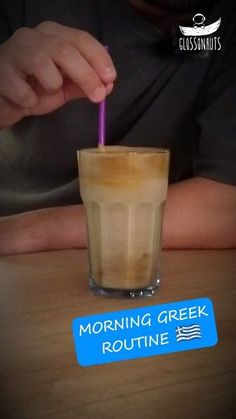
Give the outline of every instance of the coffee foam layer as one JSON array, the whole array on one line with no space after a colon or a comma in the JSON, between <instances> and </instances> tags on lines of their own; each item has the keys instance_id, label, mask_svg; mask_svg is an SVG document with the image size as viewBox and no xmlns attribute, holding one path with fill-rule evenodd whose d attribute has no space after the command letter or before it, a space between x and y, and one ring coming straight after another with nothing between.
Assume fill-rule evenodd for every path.
<instances>
[{"instance_id":1,"label":"coffee foam layer","mask_svg":"<svg viewBox=\"0 0 236 419\"><path fill-rule=\"evenodd\" d=\"M81 180L86 177L86 181L97 185L97 184L115 187L117 188L130 185L131 188L143 181L147 182L147 178L154 179L164 179L168 178L169 157L169 152L166 150L151 148L128 147L112 146L93 149L87 149L83 150L78 153L79 158L80 176Z\"/></svg>"}]
</instances>

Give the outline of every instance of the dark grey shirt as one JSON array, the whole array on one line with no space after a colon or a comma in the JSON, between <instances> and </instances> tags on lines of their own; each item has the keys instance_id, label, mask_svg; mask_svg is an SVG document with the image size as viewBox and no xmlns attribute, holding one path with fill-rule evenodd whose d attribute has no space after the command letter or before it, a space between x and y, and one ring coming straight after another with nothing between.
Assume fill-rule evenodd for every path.
<instances>
[{"instance_id":1,"label":"dark grey shirt","mask_svg":"<svg viewBox=\"0 0 236 419\"><path fill-rule=\"evenodd\" d=\"M118 77L114 91L107 101L107 143L141 146L170 147L171 153L170 182L176 182L194 176L201 176L231 184L236 184L236 47L235 32L236 6L234 1L218 1L206 16L207 22L211 23L221 17L223 21L216 35L221 37L222 50L203 54L186 51L179 51L178 43L179 31L170 39L159 30L134 13L126 0L115 1L107 0L41 0L37 2L28 0L15 2L9 0L2 3L0 21L1 41L5 40L20 26L34 27L42 21L49 20L88 31L105 45L109 45L109 49L118 72ZM26 118L10 129L2 131L0 142L0 215L9 214L45 207L81 203L80 199L77 172L76 150L82 148L96 146L97 140L98 106L84 99L72 101L55 112L47 115Z\"/></svg>"}]
</instances>

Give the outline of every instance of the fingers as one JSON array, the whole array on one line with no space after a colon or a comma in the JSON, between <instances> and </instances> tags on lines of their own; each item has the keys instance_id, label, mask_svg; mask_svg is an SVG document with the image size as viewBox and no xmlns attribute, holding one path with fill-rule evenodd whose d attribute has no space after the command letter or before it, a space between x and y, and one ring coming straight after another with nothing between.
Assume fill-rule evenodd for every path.
<instances>
[{"instance_id":1,"label":"fingers","mask_svg":"<svg viewBox=\"0 0 236 419\"><path fill-rule=\"evenodd\" d=\"M112 91L114 87L114 83L108 83L106 86L106 94L109 95Z\"/></svg>"},{"instance_id":2,"label":"fingers","mask_svg":"<svg viewBox=\"0 0 236 419\"><path fill-rule=\"evenodd\" d=\"M104 99L106 95L111 94L116 76L116 72L110 56L103 45L86 32L71 28L51 22L45 22L34 29L24 28L17 30L5 43L0 46L0 93L1 105L5 107L5 111L12 107L12 116L17 110L17 116L12 117L12 124L18 119L19 115L38 114L49 112L56 109L67 101L76 98L85 96L94 102L99 102ZM20 113L18 107L23 107Z\"/></svg>"},{"instance_id":3,"label":"fingers","mask_svg":"<svg viewBox=\"0 0 236 419\"><path fill-rule=\"evenodd\" d=\"M50 39L48 39L42 34L35 30L27 28L22 28L13 35L12 40L13 48L9 48L8 55L9 60L14 67L19 69L23 74L33 76L47 92L53 92L61 88L63 81L61 73L53 61L47 50L47 44L50 44Z\"/></svg>"},{"instance_id":4,"label":"fingers","mask_svg":"<svg viewBox=\"0 0 236 419\"><path fill-rule=\"evenodd\" d=\"M56 63L75 84L79 86L84 93L84 95L94 102L99 102L105 97L106 93L105 85L101 81L98 75L80 53L76 49L73 45L65 43L62 46L60 43L59 47L54 49L53 53L53 58Z\"/></svg>"},{"instance_id":5,"label":"fingers","mask_svg":"<svg viewBox=\"0 0 236 419\"><path fill-rule=\"evenodd\" d=\"M76 85L69 79L65 78L62 88L53 93L49 95L45 92L39 84L35 84L35 91L39 98L38 103L32 108L28 110L28 115L42 115L52 111L60 107L70 100L79 98L84 97L84 94L77 85Z\"/></svg>"},{"instance_id":6,"label":"fingers","mask_svg":"<svg viewBox=\"0 0 236 419\"><path fill-rule=\"evenodd\" d=\"M24 79L20 73L16 71L16 69L11 64L7 63L2 63L0 70L0 96L12 101L16 104L26 108L34 107L37 102L37 97L36 95L30 86Z\"/></svg>"},{"instance_id":7,"label":"fingers","mask_svg":"<svg viewBox=\"0 0 236 419\"><path fill-rule=\"evenodd\" d=\"M25 74L34 76L43 88L50 93L60 89L63 84L63 78L59 70L48 53L42 49L34 49L32 52L30 48L23 56L19 54L15 55L15 61L17 61L17 64L24 73Z\"/></svg>"},{"instance_id":8,"label":"fingers","mask_svg":"<svg viewBox=\"0 0 236 419\"><path fill-rule=\"evenodd\" d=\"M91 35L87 32L67 27L63 25L58 24L54 22L45 22L36 27L39 31L48 35L57 36L61 38L74 45L75 47L85 59L92 67L96 71L98 75L104 83L114 82L116 77L116 70L109 54L104 46L99 42Z\"/></svg>"},{"instance_id":9,"label":"fingers","mask_svg":"<svg viewBox=\"0 0 236 419\"><path fill-rule=\"evenodd\" d=\"M77 99L85 96L84 94L78 86L68 78L65 76L64 81L62 88L54 93L47 95L43 90L39 84L35 84L34 88L37 95L38 95L39 99L36 105L32 108L27 110L27 115L42 115L46 113L50 112L58 108L63 105L67 102L73 99ZM113 88L113 83L106 84L106 94L109 95Z\"/></svg>"},{"instance_id":10,"label":"fingers","mask_svg":"<svg viewBox=\"0 0 236 419\"><path fill-rule=\"evenodd\" d=\"M87 97L94 102L100 102L111 90L111 83L115 81L116 73L111 58L104 47L94 38L89 34L85 32L73 29L51 22L46 22L39 25L36 30L29 29L25 28L17 31L14 36L15 40L20 46L11 57L12 63L17 67L25 74L34 76L44 89L50 93L56 91L62 87L63 83L63 78L62 74L71 79L74 84L78 86L83 95ZM105 86L110 83L109 87Z\"/></svg>"},{"instance_id":11,"label":"fingers","mask_svg":"<svg viewBox=\"0 0 236 419\"><path fill-rule=\"evenodd\" d=\"M107 93L106 83L114 83L116 73L113 64L109 55L104 47L90 35L85 32L73 29L54 23L42 23L37 29L44 34L51 37L52 42L48 47L49 52L55 62L72 81L80 87L85 96L94 102L99 102L104 99ZM108 89L110 94L111 85Z\"/></svg>"}]
</instances>

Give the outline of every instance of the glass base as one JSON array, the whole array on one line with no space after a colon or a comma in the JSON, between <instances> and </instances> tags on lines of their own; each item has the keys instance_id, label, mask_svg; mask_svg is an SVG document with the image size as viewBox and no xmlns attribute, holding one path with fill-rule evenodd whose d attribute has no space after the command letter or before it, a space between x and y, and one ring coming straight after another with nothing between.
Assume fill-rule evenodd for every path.
<instances>
[{"instance_id":1,"label":"glass base","mask_svg":"<svg viewBox=\"0 0 236 419\"><path fill-rule=\"evenodd\" d=\"M134 289L121 289L105 288L101 287L95 283L95 281L90 276L90 288L93 293L97 295L114 298L137 298L150 297L154 295L160 283L160 281L158 278L153 284L149 286L144 288Z\"/></svg>"}]
</instances>

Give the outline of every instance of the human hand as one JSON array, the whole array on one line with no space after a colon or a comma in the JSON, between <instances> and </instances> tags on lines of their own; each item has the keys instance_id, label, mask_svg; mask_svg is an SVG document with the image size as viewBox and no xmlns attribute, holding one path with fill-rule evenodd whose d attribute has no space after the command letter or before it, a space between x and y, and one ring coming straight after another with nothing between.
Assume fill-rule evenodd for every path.
<instances>
[{"instance_id":1,"label":"human hand","mask_svg":"<svg viewBox=\"0 0 236 419\"><path fill-rule=\"evenodd\" d=\"M109 54L104 47L89 33L52 22L43 22L35 28L22 28L18 30L4 43L0 47L0 128L9 127L24 117L31 115L41 115L55 110L70 100L76 98L85 97L96 103L104 99L112 90L116 76L116 72Z\"/></svg>"}]
</instances>

